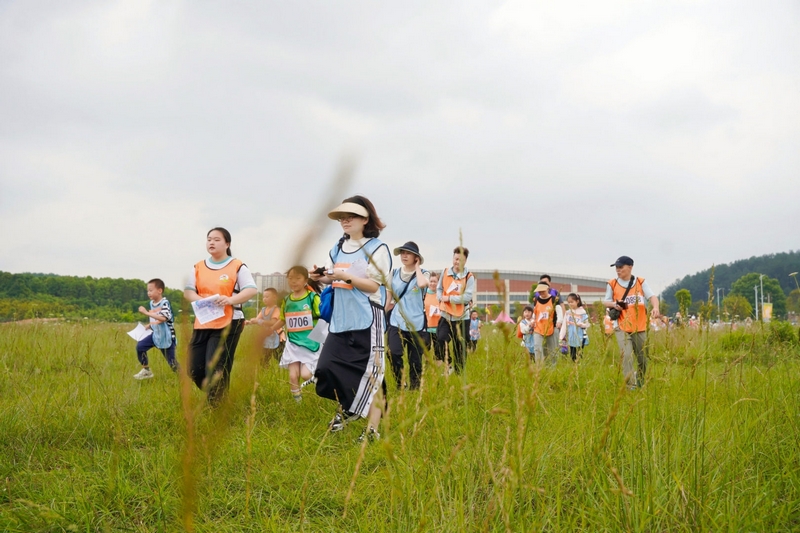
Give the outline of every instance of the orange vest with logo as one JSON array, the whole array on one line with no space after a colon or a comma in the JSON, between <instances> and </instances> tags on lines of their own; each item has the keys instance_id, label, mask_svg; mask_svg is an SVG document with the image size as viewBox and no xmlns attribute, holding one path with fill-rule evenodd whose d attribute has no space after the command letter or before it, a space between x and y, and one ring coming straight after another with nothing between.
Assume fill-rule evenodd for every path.
<instances>
[{"instance_id":1,"label":"orange vest with logo","mask_svg":"<svg viewBox=\"0 0 800 533\"><path fill-rule=\"evenodd\" d=\"M534 300L534 313L533 317L534 325L534 332L544 336L549 336L553 334L555 329L554 318L556 312L555 305L555 297L550 297L546 302L542 303L537 296Z\"/></svg>"},{"instance_id":2,"label":"orange vest with logo","mask_svg":"<svg viewBox=\"0 0 800 533\"><path fill-rule=\"evenodd\" d=\"M637 277L634 285L629 291L625 301L628 305L627 309L622 310L618 323L620 329L625 332L630 333L641 332L646 331L648 319L647 315L646 300L642 286L644 279ZM626 288L619 284L615 278L608 282L612 288L614 301L622 300Z\"/></svg>"},{"instance_id":3,"label":"orange vest with logo","mask_svg":"<svg viewBox=\"0 0 800 533\"><path fill-rule=\"evenodd\" d=\"M195 285L197 293L202 299L217 294L230 297L234 294L234 290L239 270L243 264L240 259L232 259L229 263L219 270L211 270L203 260L195 264ZM224 309L224 316L203 324L196 319L194 329L222 329L231 323L233 315L233 306L227 305Z\"/></svg>"},{"instance_id":4,"label":"orange vest with logo","mask_svg":"<svg viewBox=\"0 0 800 533\"><path fill-rule=\"evenodd\" d=\"M457 295L463 295L466 290L467 283L472 274L468 272L463 278L457 279L450 273L450 269L445 269L442 275L442 295L450 297ZM439 302L439 308L441 312L447 313L453 317L460 318L464 313L465 307L465 303L453 303L449 302ZM447 290L451 288L452 286L454 290Z\"/></svg>"},{"instance_id":5,"label":"orange vest with logo","mask_svg":"<svg viewBox=\"0 0 800 533\"><path fill-rule=\"evenodd\" d=\"M440 317L439 303L435 293L426 293L424 304L428 329L429 328L437 328Z\"/></svg>"}]
</instances>

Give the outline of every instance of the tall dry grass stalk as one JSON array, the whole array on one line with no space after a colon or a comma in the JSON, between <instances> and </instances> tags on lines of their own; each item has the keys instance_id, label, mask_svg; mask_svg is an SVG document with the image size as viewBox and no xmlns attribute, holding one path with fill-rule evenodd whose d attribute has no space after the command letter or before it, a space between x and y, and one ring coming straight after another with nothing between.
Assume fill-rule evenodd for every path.
<instances>
[{"instance_id":1,"label":"tall dry grass stalk","mask_svg":"<svg viewBox=\"0 0 800 533\"><path fill-rule=\"evenodd\" d=\"M182 472L182 521L184 529L189 532L195 531L194 518L198 508L198 487L199 479L197 474L198 460L198 418L206 407L206 403L196 396L192 381L188 373L190 352L187 345L181 352L180 363L181 403L186 429L186 440L181 458ZM351 155L343 156L324 196L325 200L310 219L305 232L296 241L291 264L301 264L321 233L329 210L338 203L335 199L343 196L352 181L356 166L356 159ZM212 478L211 459L218 444L229 432L231 417L236 410L236 406L232 399L242 396L229 377L229 391L222 391L222 399L208 412L204 431L201 436L202 450L208 465L207 477ZM245 351L243 370L247 375L254 375L253 388L250 398L250 411L246 436L247 444L246 495L245 511L249 510L250 499L251 441L256 413L255 401L258 384L255 378L260 359L260 343L238 348L239 352ZM221 378L220 373L214 372L205 378L202 389L206 394L216 386ZM191 311L186 304L182 310L180 325L185 339L190 336L190 326L187 318ZM229 325L210 364L210 368L215 368L221 357L225 338L230 331Z\"/></svg>"}]
</instances>

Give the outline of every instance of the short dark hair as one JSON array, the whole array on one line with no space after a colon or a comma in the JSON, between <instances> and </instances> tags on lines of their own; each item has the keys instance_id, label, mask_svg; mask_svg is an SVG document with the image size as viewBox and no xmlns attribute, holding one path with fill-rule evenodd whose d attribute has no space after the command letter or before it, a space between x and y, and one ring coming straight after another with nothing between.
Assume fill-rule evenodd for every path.
<instances>
[{"instance_id":1,"label":"short dark hair","mask_svg":"<svg viewBox=\"0 0 800 533\"><path fill-rule=\"evenodd\" d=\"M357 195L344 199L342 203L354 203L360 205L366 209L369 215L368 220L364 227L363 234L364 237L373 238L377 238L386 226L377 215L376 209L371 201L362 195Z\"/></svg>"},{"instance_id":2,"label":"short dark hair","mask_svg":"<svg viewBox=\"0 0 800 533\"><path fill-rule=\"evenodd\" d=\"M465 259L469 257L469 249L465 247L461 246L457 246L453 251L453 255L454 254L464 253Z\"/></svg>"},{"instance_id":3,"label":"short dark hair","mask_svg":"<svg viewBox=\"0 0 800 533\"><path fill-rule=\"evenodd\" d=\"M278 290L273 287L269 287L263 290L265 291L262 292L269 292L274 293L277 297L278 295Z\"/></svg>"},{"instance_id":4,"label":"short dark hair","mask_svg":"<svg viewBox=\"0 0 800 533\"><path fill-rule=\"evenodd\" d=\"M529 311L533 312L534 310L533 306L527 305L523 308L523 312L525 311Z\"/></svg>"},{"instance_id":5,"label":"short dark hair","mask_svg":"<svg viewBox=\"0 0 800 533\"><path fill-rule=\"evenodd\" d=\"M165 285L163 281L159 278L155 278L150 280L146 283L150 284L152 283L156 288L162 290L162 292L165 288Z\"/></svg>"},{"instance_id":6,"label":"short dark hair","mask_svg":"<svg viewBox=\"0 0 800 533\"><path fill-rule=\"evenodd\" d=\"M552 279L550 275L548 274L542 274L539 279L540 281L547 278L548 282L552 282Z\"/></svg>"}]
</instances>

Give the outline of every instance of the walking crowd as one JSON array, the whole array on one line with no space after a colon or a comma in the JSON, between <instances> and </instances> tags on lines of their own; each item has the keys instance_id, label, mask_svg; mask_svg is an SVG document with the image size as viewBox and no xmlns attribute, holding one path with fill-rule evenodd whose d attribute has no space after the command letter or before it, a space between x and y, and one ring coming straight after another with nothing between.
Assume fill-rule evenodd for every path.
<instances>
[{"instance_id":1,"label":"walking crowd","mask_svg":"<svg viewBox=\"0 0 800 533\"><path fill-rule=\"evenodd\" d=\"M331 432L341 431L351 421L364 418L367 422L359 439L378 440L380 421L386 409L385 342L396 387L420 388L424 353L429 350L446 373L464 373L468 354L476 349L482 325L474 306L476 279L466 266L470 252L464 245L453 248L452 265L440 272L425 270L422 252L412 240L392 250L378 238L385 226L370 199L357 195L346 199L327 215L340 224L343 235L331 248L326 261L309 269L297 264L287 271L289 293L281 299L273 287L263 292L263 308L255 318L246 322L241 305L256 295L257 287L248 267L231 253L231 234L220 226L207 232L206 248L209 257L195 264L184 291L185 299L198 305L210 300L215 312L211 318L196 313L186 372L212 405L217 404L227 391L237 345L244 326L251 323L263 329L265 354L271 358L283 344L279 366L288 370L290 391L295 401L301 402L303 388L313 386L319 396L334 401L337 407L328 427ZM588 341L589 317L578 294L570 293L564 303L549 276L543 275L534 290L535 295L515 327L534 364L555 365L560 347L576 363ZM616 277L608 282L604 303L621 351L623 373L630 390L643 386L647 364L646 341L649 301L651 318L659 317L658 300L644 279L632 276L633 259L624 255L615 261ZM179 370L175 355L176 339L170 303L163 297L164 283L158 278L147 283L151 309L138 308L148 319L152 334L137 342L137 355L142 367L135 379L152 378L146 353L154 346L162 351L173 371ZM394 269L392 257L399 258L399 265Z\"/></svg>"}]
</instances>

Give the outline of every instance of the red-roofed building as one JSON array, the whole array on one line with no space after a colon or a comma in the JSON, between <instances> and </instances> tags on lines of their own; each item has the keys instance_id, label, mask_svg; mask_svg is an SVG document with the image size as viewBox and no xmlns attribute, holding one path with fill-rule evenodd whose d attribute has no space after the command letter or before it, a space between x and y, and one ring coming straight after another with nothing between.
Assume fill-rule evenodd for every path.
<instances>
[{"instance_id":1,"label":"red-roofed building","mask_svg":"<svg viewBox=\"0 0 800 533\"><path fill-rule=\"evenodd\" d=\"M527 303L531 287L538 282L540 277L545 272L499 271L489 270L469 270L475 275L477 283L474 301L475 305L482 307L495 304L500 305L504 304L503 291L508 290L510 303ZM557 289L565 299L567 294L574 292L580 295L584 303L590 303L602 300L605 294L607 279L548 273L552 279L551 287Z\"/></svg>"}]
</instances>

